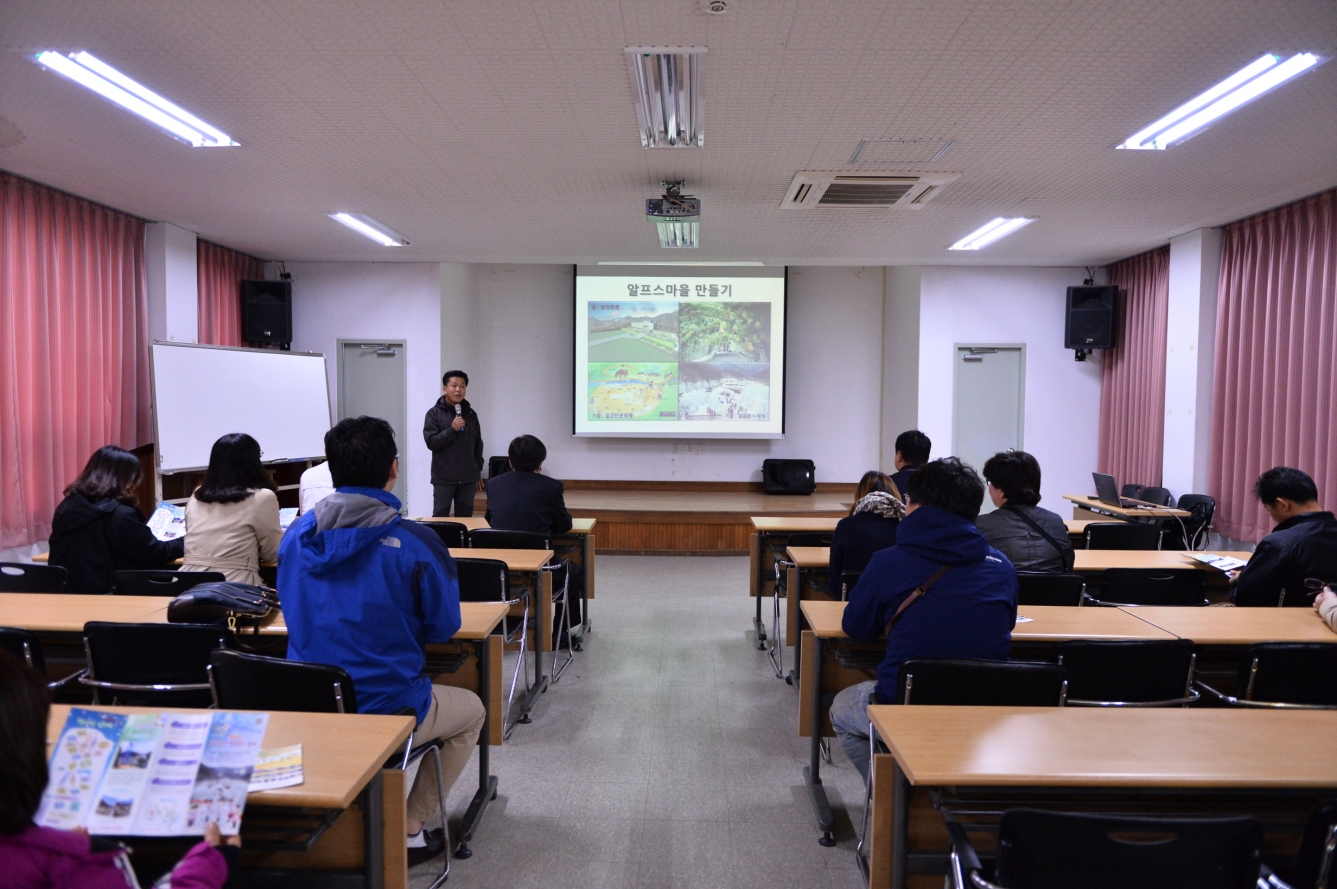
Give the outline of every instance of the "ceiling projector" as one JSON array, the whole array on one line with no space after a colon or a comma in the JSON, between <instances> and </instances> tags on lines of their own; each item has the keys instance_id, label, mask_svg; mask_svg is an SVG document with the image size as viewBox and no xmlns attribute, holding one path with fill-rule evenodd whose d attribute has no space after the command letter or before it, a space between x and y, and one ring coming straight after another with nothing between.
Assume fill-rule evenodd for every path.
<instances>
[{"instance_id":1,"label":"ceiling projector","mask_svg":"<svg viewBox=\"0 0 1337 889\"><path fill-rule=\"evenodd\" d=\"M699 243L699 222L701 210L701 203L699 198L681 195L682 182L661 182L665 190L664 196L646 200L646 219L657 226L661 248L696 248Z\"/></svg>"}]
</instances>

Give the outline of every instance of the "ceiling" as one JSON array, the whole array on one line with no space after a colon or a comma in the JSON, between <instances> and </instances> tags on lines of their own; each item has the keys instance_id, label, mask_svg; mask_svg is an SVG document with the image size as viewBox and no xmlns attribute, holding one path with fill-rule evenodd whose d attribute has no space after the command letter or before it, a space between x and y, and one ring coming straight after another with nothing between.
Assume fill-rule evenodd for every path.
<instances>
[{"instance_id":1,"label":"ceiling","mask_svg":"<svg viewBox=\"0 0 1337 889\"><path fill-rule=\"evenodd\" d=\"M1337 61L1304 76L1181 145L1166 151L1120 151L1114 144L1265 52L1337 54L1337 4L1329 0L911 0L730 0L726 15L709 15L698 0L272 0L123 0L6 0L0 20L0 167L268 259L571 262L607 260L757 260L798 264L1100 264L1156 246L1178 233L1231 220L1337 184ZM798 170L870 170L892 145L874 142L850 165L861 140L953 140L931 169L961 175L923 210L780 210L785 190ZM705 45L705 148L642 150L623 48L632 45ZM242 148L192 149L32 62L26 54L44 48L88 50L229 133ZM700 250L662 251L641 210L662 179L684 179L704 203ZM999 214L1035 216L1037 223L964 259L946 246ZM369 213L412 240L410 248L381 248L326 218L339 209Z\"/></svg>"}]
</instances>

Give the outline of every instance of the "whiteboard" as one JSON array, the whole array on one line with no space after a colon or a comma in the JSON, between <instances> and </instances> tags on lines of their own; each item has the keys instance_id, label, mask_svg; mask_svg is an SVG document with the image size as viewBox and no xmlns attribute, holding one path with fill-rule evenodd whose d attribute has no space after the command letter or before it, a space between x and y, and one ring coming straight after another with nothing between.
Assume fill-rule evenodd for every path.
<instances>
[{"instance_id":1,"label":"whiteboard","mask_svg":"<svg viewBox=\"0 0 1337 889\"><path fill-rule=\"evenodd\" d=\"M239 432L250 434L260 443L265 463L323 457L323 436L332 426L325 358L322 354L156 342L151 345L152 391L159 473L207 468L212 444L224 434Z\"/></svg>"}]
</instances>

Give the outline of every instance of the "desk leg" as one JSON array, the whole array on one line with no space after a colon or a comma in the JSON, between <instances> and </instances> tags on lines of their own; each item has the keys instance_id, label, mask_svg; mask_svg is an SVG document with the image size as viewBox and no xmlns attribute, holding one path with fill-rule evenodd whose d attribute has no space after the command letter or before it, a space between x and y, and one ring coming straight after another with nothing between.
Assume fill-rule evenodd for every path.
<instances>
[{"instance_id":1,"label":"desk leg","mask_svg":"<svg viewBox=\"0 0 1337 889\"><path fill-rule=\"evenodd\" d=\"M595 596L595 565L596 549L594 533L582 534L582 543L584 555L584 586L582 594L582 636L589 634L592 630L592 623L589 616L589 600Z\"/></svg>"},{"instance_id":2,"label":"desk leg","mask_svg":"<svg viewBox=\"0 0 1337 889\"><path fill-rule=\"evenodd\" d=\"M454 854L457 859L467 859L473 854L468 845L490 802L496 798L498 779L490 774L490 758L491 728L493 712L491 694L493 657L499 658L501 648L499 636L491 636L477 642L475 646L478 672L478 695L485 705L485 719L479 738L479 787L457 828L456 837L458 844Z\"/></svg>"},{"instance_id":3,"label":"desk leg","mask_svg":"<svg viewBox=\"0 0 1337 889\"><path fill-rule=\"evenodd\" d=\"M794 667L785 677L788 685L795 685L801 672L801 647L798 643L802 629L802 622L800 604L803 592L803 585L806 574L806 570L796 567L787 570L786 621L785 640L794 640Z\"/></svg>"},{"instance_id":4,"label":"desk leg","mask_svg":"<svg viewBox=\"0 0 1337 889\"><path fill-rule=\"evenodd\" d=\"M766 551L767 543L767 536L759 532L753 534L750 539L751 554L751 590L755 604L754 629L756 633L757 645L759 650L766 650L766 633L762 620L762 594L764 571L762 563L762 553Z\"/></svg>"},{"instance_id":5,"label":"desk leg","mask_svg":"<svg viewBox=\"0 0 1337 889\"><path fill-rule=\"evenodd\" d=\"M810 763L804 770L804 778L813 803L820 832L819 844L828 847L837 845L832 833L834 816L820 778L821 707L822 699L820 666L812 686L812 695L810 703L811 730L810 743ZM813 664L822 664L824 652L824 640L813 635Z\"/></svg>"},{"instance_id":6,"label":"desk leg","mask_svg":"<svg viewBox=\"0 0 1337 889\"><path fill-rule=\"evenodd\" d=\"M360 795L360 806L363 816L364 840L364 862L365 886L369 889L387 889L385 878L386 859L385 850L385 835L384 790L382 772L378 769Z\"/></svg>"},{"instance_id":7,"label":"desk leg","mask_svg":"<svg viewBox=\"0 0 1337 889\"><path fill-rule=\"evenodd\" d=\"M891 860L891 889L906 889L908 874L908 841L909 807L911 788L909 782L899 764L893 760L892 766L893 782L892 829L893 846Z\"/></svg>"},{"instance_id":8,"label":"desk leg","mask_svg":"<svg viewBox=\"0 0 1337 889\"><path fill-rule=\"evenodd\" d=\"M551 651L553 615L551 588L552 572L541 571L536 574L535 586L536 598L534 606L537 613L538 625L533 646L535 659L533 681L531 687L521 700L521 714L516 721L520 724L528 724L532 721L530 715L539 696L547 691L548 678L543 674L543 653Z\"/></svg>"}]
</instances>

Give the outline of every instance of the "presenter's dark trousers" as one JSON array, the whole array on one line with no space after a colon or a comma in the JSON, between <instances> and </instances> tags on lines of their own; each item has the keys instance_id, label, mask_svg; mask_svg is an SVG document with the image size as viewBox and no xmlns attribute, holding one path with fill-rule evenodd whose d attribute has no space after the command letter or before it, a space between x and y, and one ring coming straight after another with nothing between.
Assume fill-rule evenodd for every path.
<instances>
[{"instance_id":1,"label":"presenter's dark trousers","mask_svg":"<svg viewBox=\"0 0 1337 889\"><path fill-rule=\"evenodd\" d=\"M459 517L469 517L473 516L476 487L475 481L452 484L433 484L434 494L433 517L450 517L452 504L454 508L454 516Z\"/></svg>"}]
</instances>

